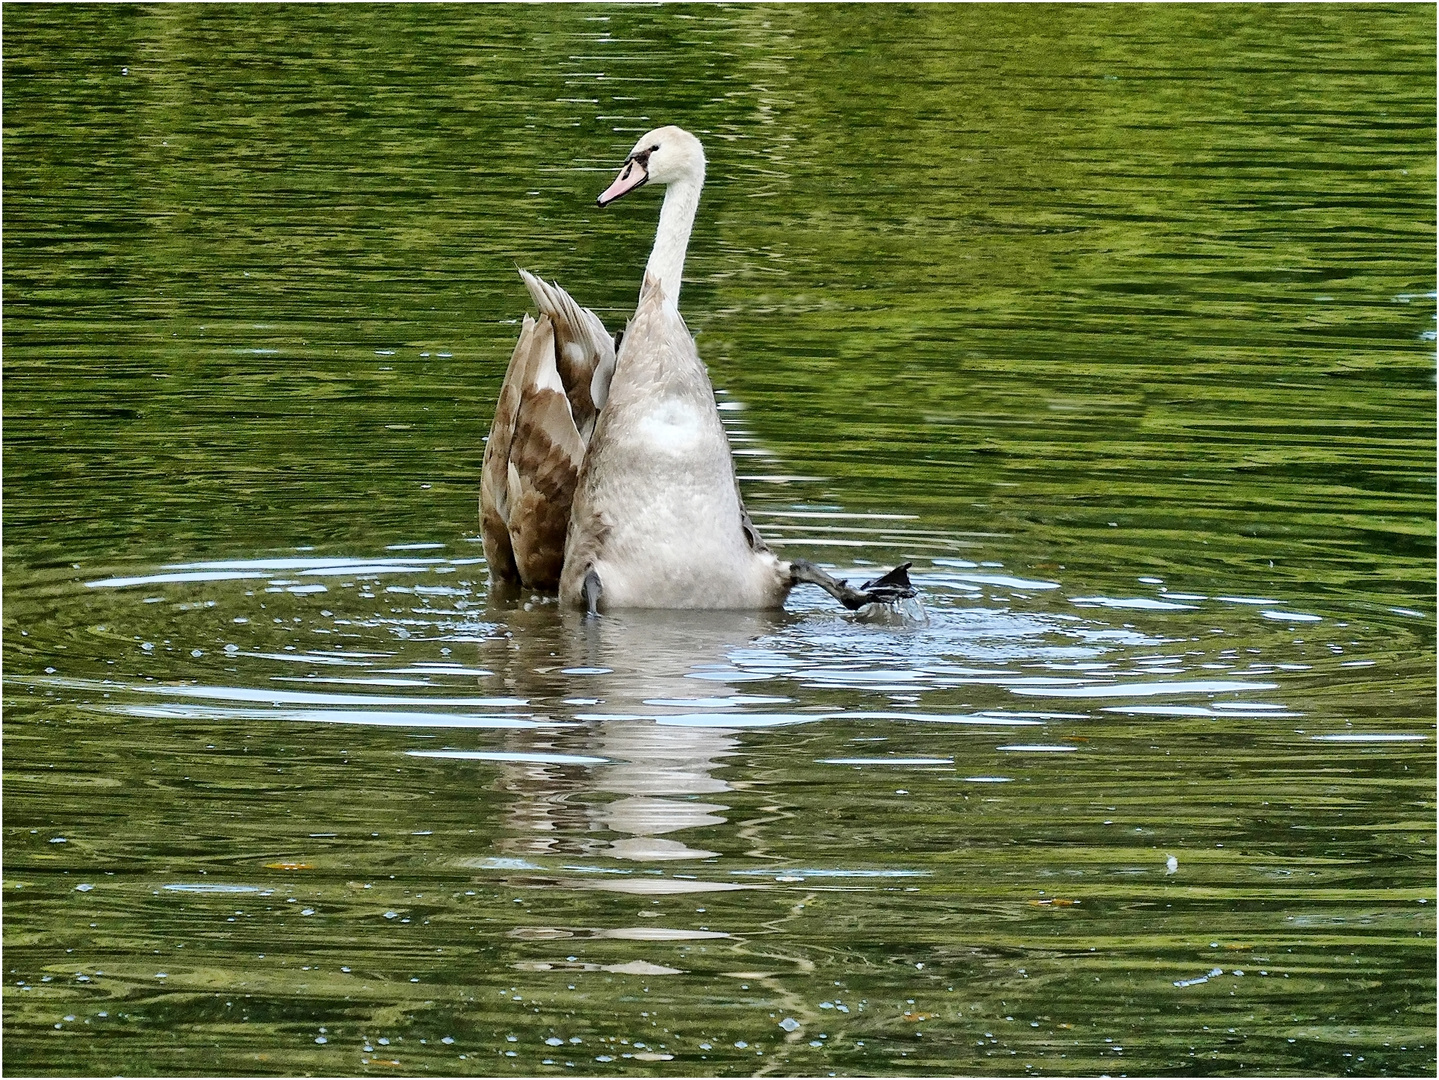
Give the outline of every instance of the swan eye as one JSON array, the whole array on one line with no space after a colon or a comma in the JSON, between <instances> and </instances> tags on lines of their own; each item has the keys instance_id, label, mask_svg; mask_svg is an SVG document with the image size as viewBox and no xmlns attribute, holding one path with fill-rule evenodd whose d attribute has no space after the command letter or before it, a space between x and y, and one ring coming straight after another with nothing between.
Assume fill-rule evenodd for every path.
<instances>
[{"instance_id":1,"label":"swan eye","mask_svg":"<svg viewBox=\"0 0 1439 1080\"><path fill-rule=\"evenodd\" d=\"M634 162L638 162L642 168L648 169L648 161L652 153L659 149L659 145L657 144L643 151L637 151L630 156L629 161Z\"/></svg>"}]
</instances>

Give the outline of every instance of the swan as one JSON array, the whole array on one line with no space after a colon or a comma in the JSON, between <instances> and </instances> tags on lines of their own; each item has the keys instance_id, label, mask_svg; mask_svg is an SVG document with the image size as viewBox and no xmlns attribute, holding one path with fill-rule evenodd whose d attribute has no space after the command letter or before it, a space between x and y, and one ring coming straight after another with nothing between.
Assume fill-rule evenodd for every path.
<instances>
[{"instance_id":1,"label":"swan","mask_svg":"<svg viewBox=\"0 0 1439 1080\"><path fill-rule=\"evenodd\" d=\"M612 338L594 312L580 306L561 287L519 270L540 317L526 315L502 384L482 466L480 508L482 538L493 590L557 592L561 603L590 613L622 608L767 609L780 607L797 583L818 584L849 609L914 596L905 564L856 589L803 560L782 561L765 544L745 509L711 383L678 307L685 257L704 181L706 159L699 139L679 127L665 126L643 135L626 158L616 179L596 200L601 208L649 183L666 187L654 244L646 265L636 310L622 334Z\"/></svg>"}]
</instances>

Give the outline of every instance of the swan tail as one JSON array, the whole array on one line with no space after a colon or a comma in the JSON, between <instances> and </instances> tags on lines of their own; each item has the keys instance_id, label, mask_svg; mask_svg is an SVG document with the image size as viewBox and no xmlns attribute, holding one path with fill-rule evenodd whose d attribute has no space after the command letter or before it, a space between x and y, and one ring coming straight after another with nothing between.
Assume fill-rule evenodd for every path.
<instances>
[{"instance_id":1,"label":"swan tail","mask_svg":"<svg viewBox=\"0 0 1439 1080\"><path fill-rule=\"evenodd\" d=\"M577 429L586 443L592 431L599 411L605 403L615 364L615 343L599 318L593 311L581 306L562 288L521 269L519 274L541 314L548 315L554 327L556 367L568 398Z\"/></svg>"}]
</instances>

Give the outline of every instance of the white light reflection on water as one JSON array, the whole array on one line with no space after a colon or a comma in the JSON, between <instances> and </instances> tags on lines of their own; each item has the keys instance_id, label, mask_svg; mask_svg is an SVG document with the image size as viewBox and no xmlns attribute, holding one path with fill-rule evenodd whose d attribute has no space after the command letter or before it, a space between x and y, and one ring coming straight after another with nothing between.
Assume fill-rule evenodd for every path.
<instances>
[{"instance_id":1,"label":"white light reflection on water","mask_svg":"<svg viewBox=\"0 0 1439 1080\"><path fill-rule=\"evenodd\" d=\"M354 667L370 667L369 661L378 658L383 658L389 655L380 653L336 654L312 651L291 653L240 651L237 646L232 655L258 659L263 659L286 663L302 663L321 666Z\"/></svg>"},{"instance_id":2,"label":"white light reflection on water","mask_svg":"<svg viewBox=\"0 0 1439 1080\"><path fill-rule=\"evenodd\" d=\"M236 580L269 577L266 572L216 571L160 573L137 577L108 579L86 583L88 588L126 588L135 586L167 583Z\"/></svg>"},{"instance_id":3,"label":"white light reflection on water","mask_svg":"<svg viewBox=\"0 0 1439 1080\"><path fill-rule=\"evenodd\" d=\"M1082 698L1101 697L1152 696L1168 694L1210 694L1278 689L1278 684L1219 680L1201 680L1166 683L1112 683L1100 685L1037 686L1031 685L1013 686L1013 692L1024 695Z\"/></svg>"},{"instance_id":4,"label":"white light reflection on water","mask_svg":"<svg viewBox=\"0 0 1439 1080\"><path fill-rule=\"evenodd\" d=\"M1194 706L1166 705L1128 705L1103 707L1104 712L1144 715L1186 717L1211 717L1215 718L1236 717L1289 717L1302 716L1302 713L1288 711L1281 708L1225 709L1216 704L1214 708Z\"/></svg>"},{"instance_id":5,"label":"white light reflection on water","mask_svg":"<svg viewBox=\"0 0 1439 1080\"><path fill-rule=\"evenodd\" d=\"M406 756L439 759L568 765L597 765L611 763L609 758L581 755L538 752L510 752L443 750L407 750Z\"/></svg>"},{"instance_id":6,"label":"white light reflection on water","mask_svg":"<svg viewBox=\"0 0 1439 1080\"><path fill-rule=\"evenodd\" d=\"M293 723L366 725L378 728L393 727L416 728L460 728L514 730L564 727L564 722L527 716L451 713L419 710L401 711L382 709L349 710L343 709L279 709L267 710L195 705L141 705L116 703L107 705L86 705L86 709L128 716L158 719L183 719L219 722L228 720L279 721Z\"/></svg>"},{"instance_id":7,"label":"white light reflection on water","mask_svg":"<svg viewBox=\"0 0 1439 1080\"><path fill-rule=\"evenodd\" d=\"M170 564L151 574L129 577L118 577L85 582L89 588L125 588L163 583L241 580L261 577L268 578L278 571L309 575L331 576L350 574L360 577L388 574L422 574L437 568L444 569L476 563L481 560L410 559L306 558L276 558L266 559L201 561Z\"/></svg>"},{"instance_id":8,"label":"white light reflection on water","mask_svg":"<svg viewBox=\"0 0 1439 1080\"><path fill-rule=\"evenodd\" d=\"M1037 752L1041 753L1058 752L1071 752L1076 751L1080 748L1074 745L1062 744L1011 744L998 746L996 750L1008 752Z\"/></svg>"},{"instance_id":9,"label":"white light reflection on water","mask_svg":"<svg viewBox=\"0 0 1439 1080\"><path fill-rule=\"evenodd\" d=\"M931 871L899 868L825 868L807 867L799 869L785 869L767 868L730 871L731 876L761 876L766 877L775 876L793 880L802 880L806 878L871 879L930 877Z\"/></svg>"},{"instance_id":10,"label":"white light reflection on water","mask_svg":"<svg viewBox=\"0 0 1439 1080\"><path fill-rule=\"evenodd\" d=\"M381 695L337 694L259 688L147 683L129 683L36 676L24 681L36 684L107 693L118 692L232 701L267 702L274 704L389 706L423 706L450 705L458 706L519 707L529 704L526 699L511 697L424 697Z\"/></svg>"},{"instance_id":11,"label":"white light reflection on water","mask_svg":"<svg viewBox=\"0 0 1439 1080\"><path fill-rule=\"evenodd\" d=\"M1035 580L997 574L963 573L961 574L928 574L927 584L931 581L938 584L957 583L968 585L991 585L1026 591L1039 591L1061 589L1061 583L1044 580ZM944 560L934 560L939 563Z\"/></svg>"},{"instance_id":12,"label":"white light reflection on water","mask_svg":"<svg viewBox=\"0 0 1439 1080\"><path fill-rule=\"evenodd\" d=\"M1143 597L1121 598L1112 598L1096 596L1071 598L1074 604L1084 606L1098 606L1107 608L1160 611L1196 610L1194 605Z\"/></svg>"},{"instance_id":13,"label":"white light reflection on water","mask_svg":"<svg viewBox=\"0 0 1439 1080\"><path fill-rule=\"evenodd\" d=\"M487 677L495 674L488 669L438 662L418 662L411 665L399 668L378 669L386 673L396 674L437 675L468 677Z\"/></svg>"},{"instance_id":14,"label":"white light reflection on water","mask_svg":"<svg viewBox=\"0 0 1439 1080\"><path fill-rule=\"evenodd\" d=\"M179 883L163 885L165 891L192 893L211 894L249 894L263 892L259 886L255 886L215 883Z\"/></svg>"}]
</instances>

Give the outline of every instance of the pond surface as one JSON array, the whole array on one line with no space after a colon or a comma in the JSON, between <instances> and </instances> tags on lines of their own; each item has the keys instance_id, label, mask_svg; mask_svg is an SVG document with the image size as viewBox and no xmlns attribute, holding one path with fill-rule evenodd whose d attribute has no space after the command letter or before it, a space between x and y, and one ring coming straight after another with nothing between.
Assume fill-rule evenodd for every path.
<instances>
[{"instance_id":1,"label":"pond surface","mask_svg":"<svg viewBox=\"0 0 1439 1080\"><path fill-rule=\"evenodd\" d=\"M7 1071L19 1074L1433 1074L1435 1066L1434 11L1433 7L174 7L6 6L4 17L4 1021ZM682 307L709 365L753 517L774 548L853 577L911 559L922 605L902 616L863 620L802 589L781 614L620 613L587 623L542 601L490 604L474 506L484 437L526 300L516 264L558 280L617 329L633 305L658 206L648 191L600 213L592 203L640 132L668 121L698 132L710 159Z\"/></svg>"}]
</instances>

